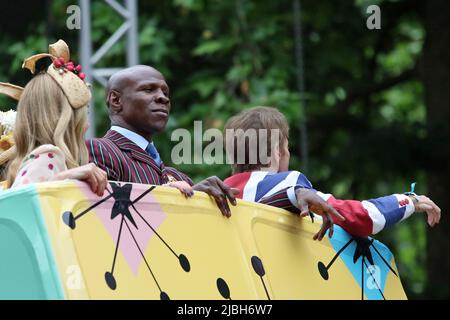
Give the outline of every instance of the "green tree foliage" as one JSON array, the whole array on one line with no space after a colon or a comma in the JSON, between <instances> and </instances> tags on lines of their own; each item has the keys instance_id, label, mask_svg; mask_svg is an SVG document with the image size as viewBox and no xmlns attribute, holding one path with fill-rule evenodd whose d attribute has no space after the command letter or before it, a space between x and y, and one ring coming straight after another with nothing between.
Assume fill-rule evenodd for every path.
<instances>
[{"instance_id":1,"label":"green tree foliage","mask_svg":"<svg viewBox=\"0 0 450 320\"><path fill-rule=\"evenodd\" d=\"M277 106L287 117L291 127L290 145L292 169L302 170L299 125L303 118L308 120L310 165L307 174L317 189L345 198L366 199L383 195L408 191L411 181L418 181L418 192L426 193L426 173L423 168L426 157L420 156L419 141L426 139L426 115L423 84L417 76L425 35L421 2L409 0L397 1L321 1L301 0L302 43L304 48L304 71L306 91L300 96L297 87L292 0L173 0L169 1L139 1L139 39L141 63L154 66L164 74L171 89L172 113L166 132L155 138L163 158L169 164L171 148L177 143L170 140L172 129L179 128L193 129L194 120L203 120L203 129L212 128L222 129L226 120L238 111L257 105ZM78 31L65 28L66 8L72 2L67 0L49 1L50 9L45 11L44 1L36 1L34 13L25 24L19 26L13 19L8 19L9 29L0 40L0 81L10 80L23 85L30 76L19 70L22 59L34 52L45 51L47 42L63 38L71 44L74 59L78 59ZM421 297L425 285L426 231L425 216L417 216L393 230L386 231L378 238L387 243L396 255L403 283L410 297ZM94 49L99 47L120 25L122 20L117 13L100 1L94 0L92 4ZM223 178L231 173L227 165L179 165L180 169L197 181L214 174ZM102 87L96 85L94 98L97 117L97 135L102 135L109 127ZM379 31L366 29L367 5L380 4L382 15L382 27ZM125 65L123 42L109 52L99 67L112 67ZM1 106L11 106L11 101L2 99ZM306 111L304 115L299 111L302 101Z\"/></svg>"}]
</instances>

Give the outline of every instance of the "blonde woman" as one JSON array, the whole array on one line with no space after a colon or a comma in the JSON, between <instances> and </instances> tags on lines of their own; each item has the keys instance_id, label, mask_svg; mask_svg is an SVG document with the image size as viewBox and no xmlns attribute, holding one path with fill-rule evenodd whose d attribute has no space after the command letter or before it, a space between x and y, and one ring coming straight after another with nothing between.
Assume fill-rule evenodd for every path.
<instances>
[{"instance_id":1,"label":"blonde woman","mask_svg":"<svg viewBox=\"0 0 450 320\"><path fill-rule=\"evenodd\" d=\"M107 185L107 176L105 172L92 163L88 164L88 155L84 140L84 134L88 126L87 117L87 107L91 97L90 91L84 80L84 75L79 67L70 62L69 50L64 41L61 40L49 47L50 54L39 54L25 60L23 67L28 68L33 74L35 70L35 61L49 56L53 62L45 72L35 75L20 93L14 135L16 153L8 168L7 179L8 186L12 188L31 183L69 179L75 179L87 182L94 193L102 197Z\"/></svg>"},{"instance_id":2,"label":"blonde woman","mask_svg":"<svg viewBox=\"0 0 450 320\"><path fill-rule=\"evenodd\" d=\"M105 172L93 164L88 164L88 155L84 140L84 133L87 126L87 106L73 109L63 92L51 76L44 72L35 76L24 89L17 108L17 115L14 134L14 138L16 149L16 156L10 164L7 176L8 185L14 187L30 183L68 179L76 179L88 182L93 192L101 196L106 188L107 177Z\"/></svg>"}]
</instances>

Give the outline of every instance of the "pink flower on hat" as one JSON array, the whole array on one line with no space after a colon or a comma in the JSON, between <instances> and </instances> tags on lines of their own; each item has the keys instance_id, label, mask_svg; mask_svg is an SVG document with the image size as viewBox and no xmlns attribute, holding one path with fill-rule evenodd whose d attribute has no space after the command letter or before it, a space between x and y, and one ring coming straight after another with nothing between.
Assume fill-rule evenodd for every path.
<instances>
[{"instance_id":1,"label":"pink flower on hat","mask_svg":"<svg viewBox=\"0 0 450 320\"><path fill-rule=\"evenodd\" d=\"M66 63L63 57L58 57L53 61L53 65L58 69L62 70L64 71L59 71L60 73L69 71L77 75L83 82L86 76L85 73L81 72L83 68L79 64L75 66L73 62L69 61Z\"/></svg>"}]
</instances>

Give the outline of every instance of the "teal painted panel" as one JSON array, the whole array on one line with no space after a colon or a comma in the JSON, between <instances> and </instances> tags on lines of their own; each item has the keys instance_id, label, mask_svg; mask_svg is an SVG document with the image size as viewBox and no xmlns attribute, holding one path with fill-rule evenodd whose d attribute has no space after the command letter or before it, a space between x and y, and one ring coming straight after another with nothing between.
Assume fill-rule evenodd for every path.
<instances>
[{"instance_id":1,"label":"teal painted panel","mask_svg":"<svg viewBox=\"0 0 450 320\"><path fill-rule=\"evenodd\" d=\"M10 220L0 219L0 253L1 257L0 262L0 299L46 299L44 286L33 247L27 236L19 225Z\"/></svg>"},{"instance_id":2,"label":"teal painted panel","mask_svg":"<svg viewBox=\"0 0 450 320\"><path fill-rule=\"evenodd\" d=\"M0 192L0 299L63 299L64 295L51 246L41 211L39 199L35 187L31 186Z\"/></svg>"}]
</instances>

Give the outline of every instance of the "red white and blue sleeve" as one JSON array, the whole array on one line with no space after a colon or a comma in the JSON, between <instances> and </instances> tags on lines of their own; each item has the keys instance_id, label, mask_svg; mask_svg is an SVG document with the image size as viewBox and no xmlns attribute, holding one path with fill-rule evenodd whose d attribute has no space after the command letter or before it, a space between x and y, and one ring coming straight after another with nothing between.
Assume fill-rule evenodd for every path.
<instances>
[{"instance_id":1,"label":"red white and blue sleeve","mask_svg":"<svg viewBox=\"0 0 450 320\"><path fill-rule=\"evenodd\" d=\"M313 190L319 196L330 204L342 215L347 219L343 222L333 218L335 224L338 224L351 234L355 236L364 237L375 234L386 228L391 226L409 217L414 211L414 205L407 195L399 194L395 194L373 199L360 201L356 200L344 200L336 199L333 195L323 193L314 189L311 183L304 174L297 171L291 171L276 173L271 173L260 171L255 171L234 175L224 181L230 185L237 188L241 191L238 197L248 201L252 201L267 204L288 210L292 212L298 213L297 203L295 191L299 188L305 188Z\"/></svg>"},{"instance_id":2,"label":"red white and blue sleeve","mask_svg":"<svg viewBox=\"0 0 450 320\"><path fill-rule=\"evenodd\" d=\"M403 194L394 194L387 196L362 201L352 200L342 200L336 199L333 195L316 192L320 197L325 200L347 219L343 222L333 218L334 222L342 227L351 234L356 236L365 237L376 234L382 230L406 219L414 213L414 205L410 198Z\"/></svg>"}]
</instances>

